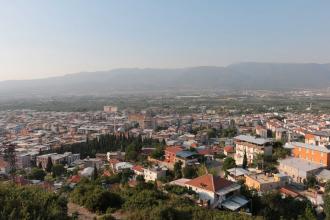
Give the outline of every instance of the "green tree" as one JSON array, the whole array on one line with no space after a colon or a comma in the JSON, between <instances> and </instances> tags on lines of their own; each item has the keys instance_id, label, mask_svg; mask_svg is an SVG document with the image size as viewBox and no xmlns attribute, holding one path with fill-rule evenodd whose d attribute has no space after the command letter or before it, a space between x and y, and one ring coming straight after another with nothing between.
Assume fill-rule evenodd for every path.
<instances>
[{"instance_id":1,"label":"green tree","mask_svg":"<svg viewBox=\"0 0 330 220\"><path fill-rule=\"evenodd\" d=\"M138 175L136 178L137 183L140 184L140 185L145 183L145 180L143 175Z\"/></svg>"},{"instance_id":2,"label":"green tree","mask_svg":"<svg viewBox=\"0 0 330 220\"><path fill-rule=\"evenodd\" d=\"M46 175L45 171L41 169L37 168L32 168L32 169L30 173L29 175L28 173L28 179L37 180L43 181Z\"/></svg>"},{"instance_id":3,"label":"green tree","mask_svg":"<svg viewBox=\"0 0 330 220\"><path fill-rule=\"evenodd\" d=\"M324 212L326 216L326 219L329 220L330 218L330 181L327 181L326 185L325 186L325 192L323 196L324 204Z\"/></svg>"},{"instance_id":4,"label":"green tree","mask_svg":"<svg viewBox=\"0 0 330 220\"><path fill-rule=\"evenodd\" d=\"M197 169L195 167L191 166L185 166L182 170L183 176L184 178L188 178L191 179L197 177Z\"/></svg>"},{"instance_id":5,"label":"green tree","mask_svg":"<svg viewBox=\"0 0 330 220\"><path fill-rule=\"evenodd\" d=\"M13 174L16 172L16 159L15 146L13 145L9 145L4 151L4 159L7 163L8 161L9 167L9 171L12 175Z\"/></svg>"},{"instance_id":6,"label":"green tree","mask_svg":"<svg viewBox=\"0 0 330 220\"><path fill-rule=\"evenodd\" d=\"M94 169L92 179L95 180L98 178L98 171L96 166L94 163Z\"/></svg>"},{"instance_id":7,"label":"green tree","mask_svg":"<svg viewBox=\"0 0 330 220\"><path fill-rule=\"evenodd\" d=\"M174 173L175 179L183 178L182 177L182 163L183 162L179 161L175 163L174 166Z\"/></svg>"},{"instance_id":8,"label":"green tree","mask_svg":"<svg viewBox=\"0 0 330 220\"><path fill-rule=\"evenodd\" d=\"M227 170L232 168L236 167L236 164L235 160L231 157L227 157L226 159L225 157L222 168L223 171L227 172Z\"/></svg>"},{"instance_id":9,"label":"green tree","mask_svg":"<svg viewBox=\"0 0 330 220\"><path fill-rule=\"evenodd\" d=\"M152 207L156 207L161 201L163 197L163 196L160 192L153 190L143 190L135 193L131 196L125 201L124 207L126 210L143 209L149 208Z\"/></svg>"},{"instance_id":10,"label":"green tree","mask_svg":"<svg viewBox=\"0 0 330 220\"><path fill-rule=\"evenodd\" d=\"M197 170L197 176L202 176L208 173L208 170L206 166L204 165L206 164L203 164L199 166Z\"/></svg>"},{"instance_id":11,"label":"green tree","mask_svg":"<svg viewBox=\"0 0 330 220\"><path fill-rule=\"evenodd\" d=\"M155 159L162 159L164 155L164 147L160 145L159 144L153 152L152 151L151 157Z\"/></svg>"},{"instance_id":12,"label":"green tree","mask_svg":"<svg viewBox=\"0 0 330 220\"><path fill-rule=\"evenodd\" d=\"M81 181L78 184L75 188L70 194L70 198L73 202L83 206L90 210L91 211L96 212L105 213L108 208L120 208L122 204L122 200L120 196L117 194L104 189L99 185L98 185L94 182L87 180L89 179L85 179Z\"/></svg>"},{"instance_id":13,"label":"green tree","mask_svg":"<svg viewBox=\"0 0 330 220\"><path fill-rule=\"evenodd\" d=\"M306 182L305 180L305 184L308 188L312 188L316 186L317 182L316 178L313 174L312 176L308 176Z\"/></svg>"},{"instance_id":14,"label":"green tree","mask_svg":"<svg viewBox=\"0 0 330 220\"><path fill-rule=\"evenodd\" d=\"M120 180L121 184L125 184L128 183L129 179L133 176L134 172L130 169L125 169L119 174L120 176Z\"/></svg>"},{"instance_id":15,"label":"green tree","mask_svg":"<svg viewBox=\"0 0 330 220\"><path fill-rule=\"evenodd\" d=\"M53 164L52 171L53 177L59 177L65 173L65 170L64 165L60 164L55 164L54 166Z\"/></svg>"},{"instance_id":16,"label":"green tree","mask_svg":"<svg viewBox=\"0 0 330 220\"><path fill-rule=\"evenodd\" d=\"M247 168L247 162L248 164L247 158L246 149L244 152L243 161L242 168L245 169Z\"/></svg>"},{"instance_id":17,"label":"green tree","mask_svg":"<svg viewBox=\"0 0 330 220\"><path fill-rule=\"evenodd\" d=\"M126 151L125 156L127 160L134 161L136 160L139 154L137 143L133 143L129 145L128 146L126 149Z\"/></svg>"},{"instance_id":18,"label":"green tree","mask_svg":"<svg viewBox=\"0 0 330 220\"><path fill-rule=\"evenodd\" d=\"M46 165L46 169L44 169L48 172L51 172L53 167L53 165L51 157L48 157L47 164Z\"/></svg>"},{"instance_id":19,"label":"green tree","mask_svg":"<svg viewBox=\"0 0 330 220\"><path fill-rule=\"evenodd\" d=\"M301 219L304 220L315 220L317 219L315 214L315 210L314 212L312 205L309 203L308 203L305 209Z\"/></svg>"},{"instance_id":20,"label":"green tree","mask_svg":"<svg viewBox=\"0 0 330 220\"><path fill-rule=\"evenodd\" d=\"M29 220L38 219L67 219L67 200L63 197L59 196L54 193L46 191L38 187L30 186L19 187L12 184L0 184L0 219L6 219L10 220L19 219L25 219Z\"/></svg>"}]
</instances>

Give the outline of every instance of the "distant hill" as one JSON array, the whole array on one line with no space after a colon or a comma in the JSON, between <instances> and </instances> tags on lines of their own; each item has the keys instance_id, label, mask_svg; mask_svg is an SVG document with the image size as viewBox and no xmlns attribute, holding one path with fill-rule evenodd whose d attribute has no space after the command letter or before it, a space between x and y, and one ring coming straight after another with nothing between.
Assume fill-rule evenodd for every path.
<instances>
[{"instance_id":1,"label":"distant hill","mask_svg":"<svg viewBox=\"0 0 330 220\"><path fill-rule=\"evenodd\" d=\"M330 64L319 64L265 63L239 63L223 67L214 67L210 66L186 68L174 69L140 69L136 68L126 69L118 69L107 71L89 72L85 72L50 78L33 80L8 81L0 82L0 97L35 97L52 96L75 95L107 95L129 93L165 92L210 90L211 91L227 89L236 89L240 90L247 89L288 90L306 88L314 89L330 87Z\"/></svg>"}]
</instances>

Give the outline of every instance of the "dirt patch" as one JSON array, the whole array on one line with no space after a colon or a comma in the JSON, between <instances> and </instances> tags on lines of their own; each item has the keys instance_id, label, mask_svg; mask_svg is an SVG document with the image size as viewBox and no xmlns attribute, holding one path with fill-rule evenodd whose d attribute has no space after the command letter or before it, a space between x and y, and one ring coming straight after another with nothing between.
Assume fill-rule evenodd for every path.
<instances>
[{"instance_id":1,"label":"dirt patch","mask_svg":"<svg viewBox=\"0 0 330 220\"><path fill-rule=\"evenodd\" d=\"M68 205L68 215L70 216L74 213L78 213L78 219L81 220L91 220L97 217L97 215L89 211L85 208L81 206L74 203L69 202Z\"/></svg>"}]
</instances>

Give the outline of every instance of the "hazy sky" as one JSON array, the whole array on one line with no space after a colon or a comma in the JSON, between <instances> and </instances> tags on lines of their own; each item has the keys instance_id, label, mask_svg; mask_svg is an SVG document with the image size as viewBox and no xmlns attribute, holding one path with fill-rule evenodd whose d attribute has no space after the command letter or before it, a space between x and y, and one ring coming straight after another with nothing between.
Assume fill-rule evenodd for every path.
<instances>
[{"instance_id":1,"label":"hazy sky","mask_svg":"<svg viewBox=\"0 0 330 220\"><path fill-rule=\"evenodd\" d=\"M23 79L52 76L82 71L104 70L121 67L178 67L208 65L220 66L243 61L278 62L330 62L330 0L276 0L272 1L258 0L198 0L115 0L38 0L0 0L0 80L13 79Z\"/></svg>"}]
</instances>

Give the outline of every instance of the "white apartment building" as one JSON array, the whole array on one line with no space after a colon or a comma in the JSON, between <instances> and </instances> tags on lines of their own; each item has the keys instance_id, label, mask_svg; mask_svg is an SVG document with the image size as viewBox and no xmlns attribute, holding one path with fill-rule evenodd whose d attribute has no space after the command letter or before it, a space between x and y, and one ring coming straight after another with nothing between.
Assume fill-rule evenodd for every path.
<instances>
[{"instance_id":1,"label":"white apartment building","mask_svg":"<svg viewBox=\"0 0 330 220\"><path fill-rule=\"evenodd\" d=\"M244 135L240 135L234 138L235 142L235 148L236 152L234 158L236 162L237 165L242 165L245 152L247 156L248 164L252 163L254 159L257 154L272 155L272 146L273 142L272 139L258 138L252 137L254 136Z\"/></svg>"}]
</instances>

